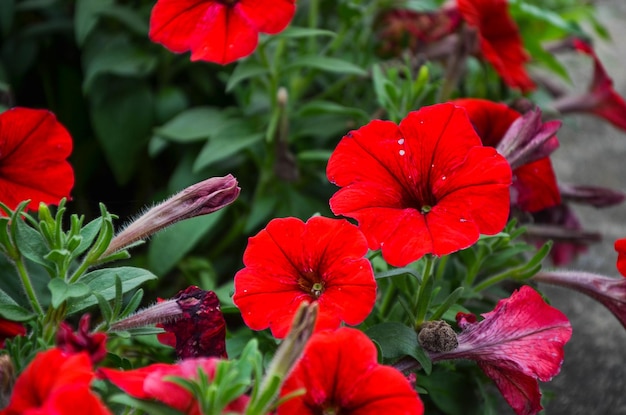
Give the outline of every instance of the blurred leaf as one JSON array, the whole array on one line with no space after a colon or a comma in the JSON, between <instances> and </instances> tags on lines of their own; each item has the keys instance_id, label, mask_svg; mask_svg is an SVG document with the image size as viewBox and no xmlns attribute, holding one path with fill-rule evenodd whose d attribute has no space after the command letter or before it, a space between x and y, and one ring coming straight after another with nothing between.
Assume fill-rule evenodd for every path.
<instances>
[{"instance_id":1,"label":"blurred leaf","mask_svg":"<svg viewBox=\"0 0 626 415\"><path fill-rule=\"evenodd\" d=\"M120 404L128 408L134 408L150 415L182 415L182 412L180 412L163 404L156 402L152 402L145 400L134 398L126 394L116 394L108 398L109 402Z\"/></svg>"},{"instance_id":2,"label":"blurred leaf","mask_svg":"<svg viewBox=\"0 0 626 415\"><path fill-rule=\"evenodd\" d=\"M369 116L363 109L348 107L328 101L317 100L315 101L309 102L298 109L298 116L307 116L323 114L327 114L344 115L356 118L359 122L365 123L369 120Z\"/></svg>"},{"instance_id":3,"label":"blurred leaf","mask_svg":"<svg viewBox=\"0 0 626 415\"><path fill-rule=\"evenodd\" d=\"M179 222L169 227L155 236L149 245L148 258L149 267L157 274L162 275L170 271L186 254L190 252L201 239L214 227L218 224L223 215L224 209L211 214L193 218Z\"/></svg>"},{"instance_id":4,"label":"blurred leaf","mask_svg":"<svg viewBox=\"0 0 626 415\"><path fill-rule=\"evenodd\" d=\"M116 294L115 290L116 276L121 280L123 293L127 293L138 287L142 284L150 280L157 279L157 276L146 270L141 268L129 267L120 267L116 268L110 268L98 270L85 274L80 281L88 286L92 292L97 292L107 301L114 299ZM85 299L72 304L69 309L70 314L75 313L98 303L97 298L93 295Z\"/></svg>"},{"instance_id":5,"label":"blurred leaf","mask_svg":"<svg viewBox=\"0 0 626 415\"><path fill-rule=\"evenodd\" d=\"M137 34L144 37L149 31L149 26L147 20L133 9L122 5L113 5L110 7L104 8L99 11L99 15L112 18L123 24Z\"/></svg>"},{"instance_id":6,"label":"blurred leaf","mask_svg":"<svg viewBox=\"0 0 626 415\"><path fill-rule=\"evenodd\" d=\"M317 36L323 36L336 37L337 35L335 32L328 30L314 28L300 27L290 26L279 34L273 37L274 39L279 38L299 38Z\"/></svg>"},{"instance_id":7,"label":"blurred leaf","mask_svg":"<svg viewBox=\"0 0 626 415\"><path fill-rule=\"evenodd\" d=\"M312 55L299 56L292 61L281 68L282 72L287 72L293 69L304 68L310 68L317 69L329 72L361 76L367 76L367 71L356 65L348 61L337 58Z\"/></svg>"},{"instance_id":8,"label":"blurred leaf","mask_svg":"<svg viewBox=\"0 0 626 415\"><path fill-rule=\"evenodd\" d=\"M104 10L110 7L114 4L114 0L76 0L74 23L74 29L76 42L79 46L83 45L87 37L96 25L99 18L99 13Z\"/></svg>"},{"instance_id":9,"label":"blurred leaf","mask_svg":"<svg viewBox=\"0 0 626 415\"><path fill-rule=\"evenodd\" d=\"M257 61L252 59L248 59L238 63L228 80L226 87L226 92L230 92L237 85L244 80L255 77L258 77L265 74L269 72L268 69Z\"/></svg>"},{"instance_id":10,"label":"blurred leaf","mask_svg":"<svg viewBox=\"0 0 626 415\"><path fill-rule=\"evenodd\" d=\"M153 95L147 83L127 80L116 80L119 82L98 82L92 95L92 122L97 137L104 150L106 157L118 183L125 184L132 176L136 168L140 165L137 161L138 154L143 148L150 136L153 120Z\"/></svg>"},{"instance_id":11,"label":"blurred leaf","mask_svg":"<svg viewBox=\"0 0 626 415\"><path fill-rule=\"evenodd\" d=\"M99 76L107 73L131 77L144 77L153 71L157 62L156 57L149 54L142 49L129 43L128 39L121 37L114 37L96 52L90 53L88 58L85 59L85 76L83 84L83 89L88 94L95 79Z\"/></svg>"},{"instance_id":12,"label":"blurred leaf","mask_svg":"<svg viewBox=\"0 0 626 415\"><path fill-rule=\"evenodd\" d=\"M0 32L3 36L7 36L11 30L15 13L15 0L3 0L2 7L0 7Z\"/></svg>"},{"instance_id":13,"label":"blurred leaf","mask_svg":"<svg viewBox=\"0 0 626 415\"><path fill-rule=\"evenodd\" d=\"M231 119L229 123L222 124L219 130L213 132L209 141L200 152L194 162L193 169L196 172L216 162L224 159L235 154L241 150L249 147L258 142L262 141L264 134L256 132L243 120L239 119Z\"/></svg>"},{"instance_id":14,"label":"blurred leaf","mask_svg":"<svg viewBox=\"0 0 626 415\"><path fill-rule=\"evenodd\" d=\"M162 126L155 129L155 134L171 141L182 143L206 139L222 129L232 121L224 112L217 108L211 107L195 107L181 112L168 122Z\"/></svg>"}]
</instances>

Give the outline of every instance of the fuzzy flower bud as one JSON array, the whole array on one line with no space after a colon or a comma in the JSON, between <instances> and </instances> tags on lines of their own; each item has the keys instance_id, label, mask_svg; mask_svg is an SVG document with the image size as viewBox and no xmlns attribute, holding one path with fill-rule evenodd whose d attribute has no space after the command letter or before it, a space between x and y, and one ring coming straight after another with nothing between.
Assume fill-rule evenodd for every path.
<instances>
[{"instance_id":1,"label":"fuzzy flower bud","mask_svg":"<svg viewBox=\"0 0 626 415\"><path fill-rule=\"evenodd\" d=\"M223 177L214 177L188 187L148 211L130 224L117 235L113 239L103 256L108 256L138 241L144 240L153 234L179 221L215 212L231 203L238 197L240 190L236 179L230 174Z\"/></svg>"}]
</instances>

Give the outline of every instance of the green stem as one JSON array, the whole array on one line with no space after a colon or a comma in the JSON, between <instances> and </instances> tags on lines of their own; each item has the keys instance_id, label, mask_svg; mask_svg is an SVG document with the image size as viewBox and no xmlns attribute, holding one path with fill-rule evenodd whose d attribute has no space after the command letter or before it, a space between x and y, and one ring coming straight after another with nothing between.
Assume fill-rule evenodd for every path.
<instances>
[{"instance_id":1,"label":"green stem","mask_svg":"<svg viewBox=\"0 0 626 415\"><path fill-rule=\"evenodd\" d=\"M44 312L37 297L33 287L27 271L24 264L20 258L15 261L16 266L22 282L23 286L28 297L34 310L40 315L44 315Z\"/></svg>"},{"instance_id":2,"label":"green stem","mask_svg":"<svg viewBox=\"0 0 626 415\"><path fill-rule=\"evenodd\" d=\"M395 295L397 291L395 285L391 279L387 279L388 286L385 292L380 305L380 314L382 318L386 317L392 303L396 296Z\"/></svg>"},{"instance_id":3,"label":"green stem","mask_svg":"<svg viewBox=\"0 0 626 415\"><path fill-rule=\"evenodd\" d=\"M432 291L432 284L431 279L433 268L435 261L434 257L431 255L427 255L424 257L425 263L422 276L422 280L419 291L414 307L416 311L416 327L419 327L423 322L430 303Z\"/></svg>"},{"instance_id":4,"label":"green stem","mask_svg":"<svg viewBox=\"0 0 626 415\"><path fill-rule=\"evenodd\" d=\"M519 272L517 271L523 270L526 266L517 268L505 271L505 272L487 278L472 288L476 292L480 292L493 285L509 278L513 276Z\"/></svg>"},{"instance_id":5,"label":"green stem","mask_svg":"<svg viewBox=\"0 0 626 415\"><path fill-rule=\"evenodd\" d=\"M71 276L68 281L70 283L74 283L86 272L88 268L92 265L90 261L89 260L88 262L86 257L85 259L81 264Z\"/></svg>"}]
</instances>

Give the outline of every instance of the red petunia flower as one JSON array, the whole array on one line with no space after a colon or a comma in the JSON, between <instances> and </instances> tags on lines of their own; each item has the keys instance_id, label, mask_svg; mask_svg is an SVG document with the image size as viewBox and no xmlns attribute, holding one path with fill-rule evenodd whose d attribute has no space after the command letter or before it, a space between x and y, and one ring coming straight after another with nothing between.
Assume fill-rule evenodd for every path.
<instances>
[{"instance_id":1,"label":"red petunia flower","mask_svg":"<svg viewBox=\"0 0 626 415\"><path fill-rule=\"evenodd\" d=\"M342 188L329 201L334 214L355 218L373 250L382 248L382 254L386 261L395 266L403 266L420 258L427 253L441 256L469 247L478 240L479 234L495 234L503 229L509 214L509 187L511 183L511 171L507 161L492 148L482 146L464 110L451 104L437 104L411 113L398 125L392 122L376 120L346 135L340 142L330 158L327 169L328 180Z\"/></svg>"},{"instance_id":2,"label":"red petunia flower","mask_svg":"<svg viewBox=\"0 0 626 415\"><path fill-rule=\"evenodd\" d=\"M594 64L594 75L588 92L580 95L567 95L553 102L552 106L557 110L563 114L575 112L587 112L604 119L608 121L616 127L626 131L626 101L613 89L613 81L608 75L604 67L595 52L589 44L579 39L572 40L572 46L578 51L592 57Z\"/></svg>"},{"instance_id":3,"label":"red petunia flower","mask_svg":"<svg viewBox=\"0 0 626 415\"><path fill-rule=\"evenodd\" d=\"M542 408L540 402L541 394L537 380L548 381L559 373L564 354L563 346L571 337L572 329L567 317L557 309L548 305L535 290L524 285L507 299L500 300L493 311L483 314L484 320L474 323L460 315L459 324L463 330L458 336L459 347L451 351L430 354L433 361L452 359L470 359L476 361L480 367L494 382L506 400L518 415L537 414Z\"/></svg>"},{"instance_id":4,"label":"red petunia flower","mask_svg":"<svg viewBox=\"0 0 626 415\"><path fill-rule=\"evenodd\" d=\"M615 250L618 254L617 262L616 266L619 272L626 278L626 238L623 238L616 241L614 245Z\"/></svg>"},{"instance_id":5,"label":"red petunia flower","mask_svg":"<svg viewBox=\"0 0 626 415\"><path fill-rule=\"evenodd\" d=\"M163 44L167 48L176 53L191 51L191 60L203 60L225 65L252 53L257 46L259 33L275 34L283 30L290 22L295 12L295 0L159 0L153 8L150 21L150 39L154 42Z\"/></svg>"},{"instance_id":6,"label":"red petunia flower","mask_svg":"<svg viewBox=\"0 0 626 415\"><path fill-rule=\"evenodd\" d=\"M313 217L305 223L296 218L273 219L266 228L250 239L243 257L245 268L239 271L234 278L235 290L233 301L241 311L244 322L255 331L269 327L276 338L283 338L287 333L295 313L302 302L317 302L319 308L315 330L338 328L342 321L352 325L360 324L371 312L376 298L376 285L371 264L364 256L367 252L367 241L358 228L347 221L320 217Z\"/></svg>"},{"instance_id":7,"label":"red petunia flower","mask_svg":"<svg viewBox=\"0 0 626 415\"><path fill-rule=\"evenodd\" d=\"M83 414L104 415L111 415L111 413L90 389L90 384L95 376L92 370L90 358L87 353L72 354L68 355L57 349L51 349L37 355L16 381L9 405L4 410L0 411L1 415L40 415L44 414L67 415Z\"/></svg>"},{"instance_id":8,"label":"red petunia flower","mask_svg":"<svg viewBox=\"0 0 626 415\"><path fill-rule=\"evenodd\" d=\"M74 183L74 175L72 167L66 160L72 150L72 140L67 130L57 121L55 116L50 111L15 107L0 114L0 201L13 210L23 200L31 199L27 209L37 210L41 202L48 204L58 204L61 199L69 196Z\"/></svg>"},{"instance_id":9,"label":"red petunia flower","mask_svg":"<svg viewBox=\"0 0 626 415\"><path fill-rule=\"evenodd\" d=\"M561 200L558 186L551 162L548 157L544 157L513 169L513 181L511 189L511 201L525 211L534 212L560 204ZM464 107L475 129L482 141L483 145L497 147L513 123L520 118L521 114L502 103L498 103L487 100L470 98L451 101L456 105Z\"/></svg>"},{"instance_id":10,"label":"red petunia flower","mask_svg":"<svg viewBox=\"0 0 626 415\"><path fill-rule=\"evenodd\" d=\"M62 322L57 333L56 342L59 349L68 354L73 354L83 352L87 352L93 364L100 363L107 355L106 344L107 335L104 332L90 333L90 315L86 314L81 317L77 332L74 332L71 326L65 322Z\"/></svg>"},{"instance_id":11,"label":"red petunia flower","mask_svg":"<svg viewBox=\"0 0 626 415\"><path fill-rule=\"evenodd\" d=\"M24 325L20 323L0 318L0 349L4 348L4 344L5 340L18 336L23 336L27 333L26 329Z\"/></svg>"},{"instance_id":12,"label":"red petunia flower","mask_svg":"<svg viewBox=\"0 0 626 415\"><path fill-rule=\"evenodd\" d=\"M176 364L169 364L159 363L133 370L125 371L107 368L100 368L98 373L131 396L141 399L155 399L187 415L201 415L199 405L190 392L172 381L170 377L178 377L193 380L198 378L198 369L202 369L207 375L209 379L214 379L216 367L220 359L216 358L193 358L184 360ZM227 406L224 410L240 413L245 409L249 398L244 395L236 399Z\"/></svg>"},{"instance_id":13,"label":"red petunia flower","mask_svg":"<svg viewBox=\"0 0 626 415\"><path fill-rule=\"evenodd\" d=\"M535 85L524 68L524 64L530 60L528 55L523 46L522 40L517 26L509 13L507 0L457 0L459 10L463 18L469 26L477 28L478 32L480 50L485 59L491 64L507 85L514 88L519 88L523 93L534 89Z\"/></svg>"},{"instance_id":14,"label":"red petunia flower","mask_svg":"<svg viewBox=\"0 0 626 415\"><path fill-rule=\"evenodd\" d=\"M553 271L540 272L531 278L536 281L548 284L560 286L578 291L589 296L602 304L613 313L623 326L626 328L626 278L612 278L607 276L585 272L558 270ZM617 263L618 270L623 269L626 258L623 257L623 250ZM625 240L621 240L620 245L620 249L626 248L624 246Z\"/></svg>"},{"instance_id":15,"label":"red petunia flower","mask_svg":"<svg viewBox=\"0 0 626 415\"><path fill-rule=\"evenodd\" d=\"M364 333L356 329L343 327L334 331L324 331L314 334L304 350L303 355L282 387L281 397L303 388L307 393L288 400L278 407L278 415L289 414L310 415L326 413L360 415L392 414L397 415L420 415L424 413L423 404L405 376L395 368L378 364L376 347Z\"/></svg>"}]
</instances>

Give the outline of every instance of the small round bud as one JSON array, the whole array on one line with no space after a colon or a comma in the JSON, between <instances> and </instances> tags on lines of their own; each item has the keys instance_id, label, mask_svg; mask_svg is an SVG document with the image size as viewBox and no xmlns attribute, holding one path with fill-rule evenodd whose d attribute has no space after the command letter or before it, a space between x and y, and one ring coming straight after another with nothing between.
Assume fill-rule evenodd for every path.
<instances>
[{"instance_id":1,"label":"small round bud","mask_svg":"<svg viewBox=\"0 0 626 415\"><path fill-rule=\"evenodd\" d=\"M428 321L422 324L418 336L418 343L426 350L432 352L446 352L454 350L458 345L457 334L447 322L439 320L440 321Z\"/></svg>"}]
</instances>

